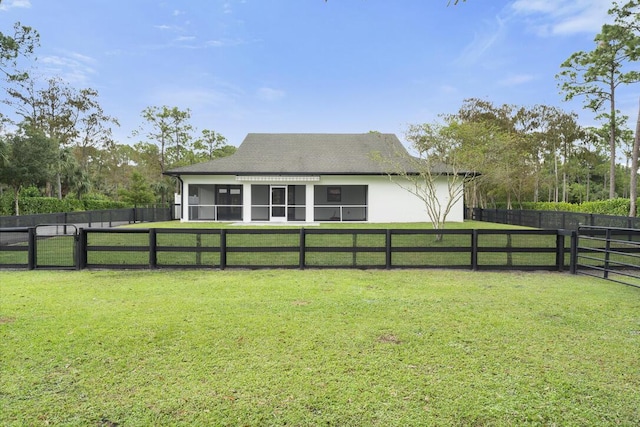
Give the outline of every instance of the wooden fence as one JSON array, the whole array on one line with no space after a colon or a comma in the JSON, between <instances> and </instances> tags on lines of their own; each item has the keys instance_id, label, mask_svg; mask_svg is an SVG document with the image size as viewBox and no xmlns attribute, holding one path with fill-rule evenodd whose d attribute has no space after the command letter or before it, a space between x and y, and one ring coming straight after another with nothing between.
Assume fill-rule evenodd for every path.
<instances>
[{"instance_id":1,"label":"wooden fence","mask_svg":"<svg viewBox=\"0 0 640 427\"><path fill-rule=\"evenodd\" d=\"M483 270L571 270L575 233L559 230L470 230L344 229L277 228L271 229L79 229L59 225L0 230L0 268L71 268L75 269L96 268L113 269L156 268L206 268L219 269L242 268L357 268L361 269L432 268Z\"/></svg>"}]
</instances>

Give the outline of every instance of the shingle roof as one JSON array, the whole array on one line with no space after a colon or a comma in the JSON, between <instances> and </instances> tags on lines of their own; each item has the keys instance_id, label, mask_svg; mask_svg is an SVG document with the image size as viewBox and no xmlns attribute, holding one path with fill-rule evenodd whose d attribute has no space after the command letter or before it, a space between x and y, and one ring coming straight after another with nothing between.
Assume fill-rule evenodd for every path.
<instances>
[{"instance_id":1,"label":"shingle roof","mask_svg":"<svg viewBox=\"0 0 640 427\"><path fill-rule=\"evenodd\" d=\"M173 169L165 173L171 175L246 174L250 175L261 174L269 175L274 174L334 175L349 174L377 175L385 173L385 165L374 157L375 153L400 159L408 155L405 148L394 134L367 133L361 134L277 134L249 133L233 155L197 164Z\"/></svg>"}]
</instances>

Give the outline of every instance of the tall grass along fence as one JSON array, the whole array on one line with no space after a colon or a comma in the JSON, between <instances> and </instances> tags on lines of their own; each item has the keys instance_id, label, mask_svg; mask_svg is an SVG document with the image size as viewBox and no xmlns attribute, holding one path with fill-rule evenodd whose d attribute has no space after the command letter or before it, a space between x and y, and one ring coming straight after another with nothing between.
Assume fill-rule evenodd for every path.
<instances>
[{"instance_id":1,"label":"tall grass along fence","mask_svg":"<svg viewBox=\"0 0 640 427\"><path fill-rule=\"evenodd\" d=\"M70 268L75 269L96 268L113 269L156 268L205 268L220 269L243 268L345 268L371 269L412 268L439 268L485 270L548 270L559 271L571 269L576 233L559 230L442 230L368 229L122 229L78 228L59 224L54 225L0 230L0 268Z\"/></svg>"},{"instance_id":2,"label":"tall grass along fence","mask_svg":"<svg viewBox=\"0 0 640 427\"><path fill-rule=\"evenodd\" d=\"M172 209L169 205L164 206L160 205L150 205L130 208L69 212L45 214L39 214L15 216L0 216L0 228L27 227L35 227L41 224L73 224L79 227L87 228L96 227L110 227L119 225L143 222L165 221L173 219L172 214Z\"/></svg>"},{"instance_id":3,"label":"tall grass along fence","mask_svg":"<svg viewBox=\"0 0 640 427\"><path fill-rule=\"evenodd\" d=\"M544 229L560 229L577 230L581 226L597 227L634 228L640 228L640 218L573 212L551 211L525 210L485 209L477 208L473 208L472 213L472 220L482 221L539 228Z\"/></svg>"}]
</instances>

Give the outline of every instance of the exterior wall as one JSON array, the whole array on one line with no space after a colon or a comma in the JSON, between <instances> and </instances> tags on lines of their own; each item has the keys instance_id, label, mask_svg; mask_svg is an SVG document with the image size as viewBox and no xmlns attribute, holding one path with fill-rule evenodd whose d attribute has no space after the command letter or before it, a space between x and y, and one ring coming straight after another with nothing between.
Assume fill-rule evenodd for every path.
<instances>
[{"instance_id":1,"label":"exterior wall","mask_svg":"<svg viewBox=\"0 0 640 427\"><path fill-rule=\"evenodd\" d=\"M317 184L322 185L368 185L368 222L378 223L409 222L429 222L424 202L414 195L403 189L392 181L386 176L323 176ZM460 222L464 220L463 200L461 198L452 209L446 221ZM438 191L442 200L448 195L446 180L444 176L438 184Z\"/></svg>"},{"instance_id":2,"label":"exterior wall","mask_svg":"<svg viewBox=\"0 0 640 427\"><path fill-rule=\"evenodd\" d=\"M313 189L315 185L327 185L331 186L350 185L368 185L368 222L377 223L427 222L429 221L423 201L394 183L387 176L321 176L319 181L314 182L260 181L259 184L272 185L306 185L306 222L313 222ZM182 179L184 183L183 194L189 194L188 184L231 184L236 185L243 184L243 198L244 202L243 217L244 222L251 222L251 184L258 184L258 182L243 182L237 181L235 175L223 175L219 176L183 176ZM462 222L464 218L463 203L462 197L456 204L448 216L446 221ZM446 179L443 177L438 185L438 190L441 198L447 197L447 190ZM188 205L186 196L182 208L182 221L188 221Z\"/></svg>"}]
</instances>

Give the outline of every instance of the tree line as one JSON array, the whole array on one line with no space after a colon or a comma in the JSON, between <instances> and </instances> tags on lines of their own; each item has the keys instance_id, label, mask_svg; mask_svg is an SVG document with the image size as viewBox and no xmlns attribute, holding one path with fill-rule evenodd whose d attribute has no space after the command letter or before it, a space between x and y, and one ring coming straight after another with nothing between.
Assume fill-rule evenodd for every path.
<instances>
[{"instance_id":1,"label":"tree line","mask_svg":"<svg viewBox=\"0 0 640 427\"><path fill-rule=\"evenodd\" d=\"M594 40L595 46L591 52L576 52L560 65L560 71L556 76L560 90L566 100L582 98L586 109L592 111L600 127L584 127L579 125L577 115L553 106L494 105L491 101L472 98L466 99L457 113L442 116L435 122L409 126L406 135L413 151L410 165L420 173L410 174L397 165L389 165L391 180L395 175L410 181L409 185L398 183L424 201L427 213L435 228L441 227L451 206L464 195L467 206L482 207L501 205L507 208L522 207L524 202L551 202L578 203L622 197L630 199L629 215L636 216L638 155L640 150L640 109L635 134L627 127L628 118L618 111L616 98L631 85L640 81L638 62L640 58L640 0L632 0L622 5L615 2L609 11L613 24L604 24ZM434 181L444 174L448 175L448 193L444 198L437 193ZM440 173L435 173L441 164L449 166ZM460 190L466 182L464 193ZM428 183L420 186L418 181Z\"/></svg>"},{"instance_id":2,"label":"tree line","mask_svg":"<svg viewBox=\"0 0 640 427\"><path fill-rule=\"evenodd\" d=\"M166 169L214 159L232 154L235 150L221 133L210 129L197 130L190 122L191 109L165 105L147 107L141 113L141 125L133 134L139 141L133 144L120 143L113 138L113 128L119 126L118 120L105 112L100 104L98 91L91 88L77 88L57 77L42 77L33 66L40 37L35 29L17 22L9 32L0 32L0 74L4 81L1 102L10 108L12 115L0 114L0 195L8 190L14 197L14 213L19 214L19 194L27 189L26 194L39 194L60 199L71 197L79 199L90 198L121 200L131 203L165 202L174 189L170 178L162 175Z\"/></svg>"},{"instance_id":3,"label":"tree line","mask_svg":"<svg viewBox=\"0 0 640 427\"><path fill-rule=\"evenodd\" d=\"M467 205L482 207L500 205L515 207L526 201L579 202L629 196L635 204L637 161L639 147L638 136L627 127L628 118L618 112L616 99L640 79L637 65L640 54L640 0L631 0L622 5L615 3L609 12L615 22L603 25L592 51L575 53L559 66L558 87L566 99L580 98L601 126L585 128L579 125L577 115L554 106L495 105L491 100L471 98L464 101L458 112L441 116L437 122L410 125L405 135L415 152L430 160L425 164L446 163L460 170L471 171L465 196ZM172 106L150 106L141 111L141 124L132 134L139 142L127 145L114 140L111 130L119 125L118 120L102 110L96 89L74 87L57 77L42 78L36 70L22 64L32 65L39 42L37 30L17 22L8 33L0 32L0 71L5 84L1 102L10 107L13 116L0 115L0 190L14 193L18 213L18 195L26 187L37 188L41 194L61 198L104 198L141 203L170 200L176 184L162 174L168 169L229 155L236 151L219 132L207 129L198 131L190 122L191 109Z\"/></svg>"}]
</instances>

